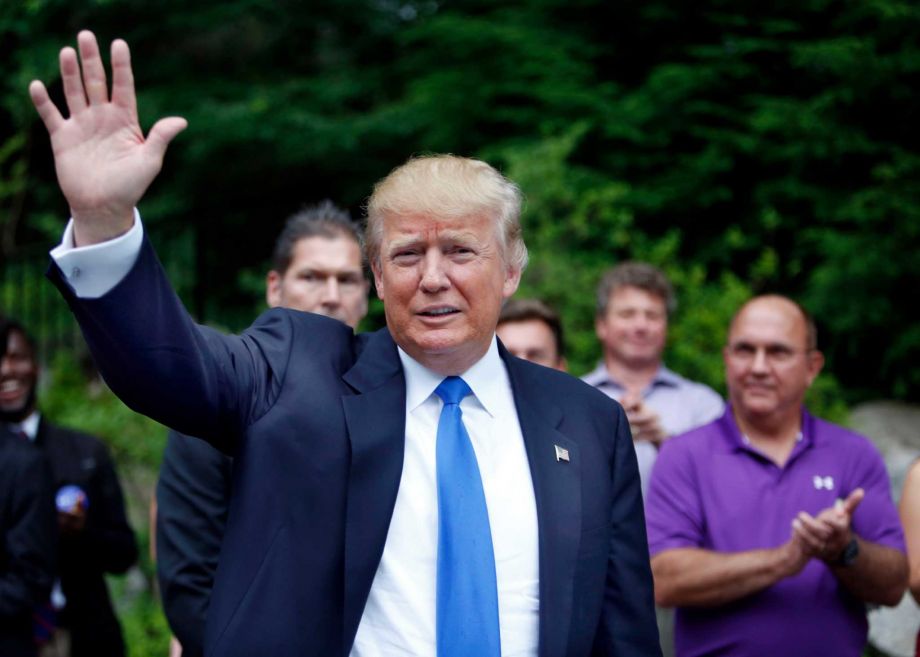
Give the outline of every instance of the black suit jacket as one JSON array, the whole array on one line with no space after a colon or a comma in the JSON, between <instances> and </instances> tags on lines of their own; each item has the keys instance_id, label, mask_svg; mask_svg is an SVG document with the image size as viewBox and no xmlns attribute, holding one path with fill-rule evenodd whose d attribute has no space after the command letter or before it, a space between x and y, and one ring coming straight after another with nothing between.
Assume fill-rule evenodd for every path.
<instances>
[{"instance_id":1,"label":"black suit jacket","mask_svg":"<svg viewBox=\"0 0 920 657\"><path fill-rule=\"evenodd\" d=\"M87 494L89 504L85 529L77 534L59 534L59 577L67 605L61 614L60 623L70 630L72 657L97 656L116 657L125 653L119 624L112 609L104 577L104 573L123 573L136 562L138 554L134 535L126 519L122 492L111 459L105 446L98 438L54 425L42 418L35 443L45 454L51 469L55 491L66 485L77 485Z\"/></svg>"},{"instance_id":2,"label":"black suit jacket","mask_svg":"<svg viewBox=\"0 0 920 657\"><path fill-rule=\"evenodd\" d=\"M156 547L157 551L157 572L164 611L170 626L183 647L183 657L202 657L204 649L204 627L218 563L218 558L225 531L231 491L232 460L205 441L171 430L168 436L157 485Z\"/></svg>"},{"instance_id":3,"label":"black suit jacket","mask_svg":"<svg viewBox=\"0 0 920 657\"><path fill-rule=\"evenodd\" d=\"M53 583L57 529L51 478L47 465L39 451L24 439L14 435L0 424L0 654L4 657L35 657L32 613L37 604L47 600Z\"/></svg>"},{"instance_id":4,"label":"black suit jacket","mask_svg":"<svg viewBox=\"0 0 920 657\"><path fill-rule=\"evenodd\" d=\"M356 336L343 324L326 318L284 309L270 310L240 337L224 336L192 323L168 283L147 242L129 275L100 299L76 299L55 265L50 273L71 305L106 381L128 405L176 429L211 440L236 456L230 513L206 630L207 655L344 656L350 651L383 549L401 475L405 435L405 382L395 343L387 330ZM500 349L511 383L531 471L538 514L539 578L539 656L659 655L646 536L635 455L624 413L617 403L573 377L516 359ZM556 460L556 445L568 450L569 462Z\"/></svg>"}]
</instances>

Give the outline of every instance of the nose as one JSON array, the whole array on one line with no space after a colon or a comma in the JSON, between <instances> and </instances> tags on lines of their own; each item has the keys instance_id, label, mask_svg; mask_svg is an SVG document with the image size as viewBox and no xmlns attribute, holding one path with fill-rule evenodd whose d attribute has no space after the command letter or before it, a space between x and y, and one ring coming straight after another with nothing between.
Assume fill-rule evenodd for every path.
<instances>
[{"instance_id":1,"label":"nose","mask_svg":"<svg viewBox=\"0 0 920 657\"><path fill-rule=\"evenodd\" d=\"M341 304L341 292L338 280L335 276L328 276L323 289L322 301L323 305L329 307L336 307Z\"/></svg>"},{"instance_id":2,"label":"nose","mask_svg":"<svg viewBox=\"0 0 920 657\"><path fill-rule=\"evenodd\" d=\"M5 354L0 354L0 376L8 376L12 371L12 359Z\"/></svg>"},{"instance_id":3,"label":"nose","mask_svg":"<svg viewBox=\"0 0 920 657\"><path fill-rule=\"evenodd\" d=\"M768 362L766 350L763 348L758 348L755 353L751 366L752 373L766 373L768 370Z\"/></svg>"},{"instance_id":4,"label":"nose","mask_svg":"<svg viewBox=\"0 0 920 657\"><path fill-rule=\"evenodd\" d=\"M433 293L446 289L449 285L449 279L446 273L446 260L438 250L432 249L425 256L421 262L422 271L421 272L420 287L424 292Z\"/></svg>"}]
</instances>

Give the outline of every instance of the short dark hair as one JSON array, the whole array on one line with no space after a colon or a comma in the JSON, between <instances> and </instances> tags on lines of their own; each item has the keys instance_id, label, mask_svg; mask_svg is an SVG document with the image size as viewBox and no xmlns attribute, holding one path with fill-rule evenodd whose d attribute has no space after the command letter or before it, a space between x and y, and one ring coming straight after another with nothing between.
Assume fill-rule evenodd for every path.
<instances>
[{"instance_id":1,"label":"short dark hair","mask_svg":"<svg viewBox=\"0 0 920 657\"><path fill-rule=\"evenodd\" d=\"M545 303L537 299L511 299L504 304L500 313L497 325L535 320L544 322L552 331L557 351L558 358L562 359L565 355L564 335L561 321L559 315Z\"/></svg>"},{"instance_id":2,"label":"short dark hair","mask_svg":"<svg viewBox=\"0 0 920 657\"><path fill-rule=\"evenodd\" d=\"M633 261L626 261L606 271L602 277L597 287L596 310L597 317L602 317L606 315L608 309L610 298L617 289L624 287L635 287L660 298L664 301L667 314L670 317L676 309L677 303L673 288L666 274L658 268L648 263Z\"/></svg>"},{"instance_id":3,"label":"short dark hair","mask_svg":"<svg viewBox=\"0 0 920 657\"><path fill-rule=\"evenodd\" d=\"M31 335L26 329L22 323L15 319L6 317L0 314L0 347L2 347L2 351L0 351L0 357L6 351L11 333L15 332L21 335L29 347L33 355L33 359L37 358L35 341Z\"/></svg>"},{"instance_id":4,"label":"short dark hair","mask_svg":"<svg viewBox=\"0 0 920 657\"><path fill-rule=\"evenodd\" d=\"M349 212L340 208L327 199L315 205L306 205L287 219L283 228L276 241L272 257L272 268L282 274L287 270L291 263L296 243L302 239L313 237L324 237L330 239L341 237L353 239L363 253L363 242L359 225L353 221Z\"/></svg>"}]
</instances>

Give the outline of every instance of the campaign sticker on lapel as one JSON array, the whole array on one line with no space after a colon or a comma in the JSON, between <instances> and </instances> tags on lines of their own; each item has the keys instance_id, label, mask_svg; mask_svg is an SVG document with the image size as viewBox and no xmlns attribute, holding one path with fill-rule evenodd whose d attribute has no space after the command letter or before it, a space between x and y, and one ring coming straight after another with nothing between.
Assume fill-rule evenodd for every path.
<instances>
[{"instance_id":1,"label":"campaign sticker on lapel","mask_svg":"<svg viewBox=\"0 0 920 657\"><path fill-rule=\"evenodd\" d=\"M570 462L569 452L568 450L558 445L554 445L555 449L555 454L557 462Z\"/></svg>"}]
</instances>

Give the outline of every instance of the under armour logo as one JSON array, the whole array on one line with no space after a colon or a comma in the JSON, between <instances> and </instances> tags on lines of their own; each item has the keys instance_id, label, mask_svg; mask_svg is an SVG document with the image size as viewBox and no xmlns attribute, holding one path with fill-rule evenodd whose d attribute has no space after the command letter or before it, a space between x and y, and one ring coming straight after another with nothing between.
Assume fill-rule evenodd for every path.
<instances>
[{"instance_id":1,"label":"under armour logo","mask_svg":"<svg viewBox=\"0 0 920 657\"><path fill-rule=\"evenodd\" d=\"M815 489L820 490L824 489L829 490L834 490L834 480L832 476L828 476L822 477L815 474L813 481Z\"/></svg>"}]
</instances>

